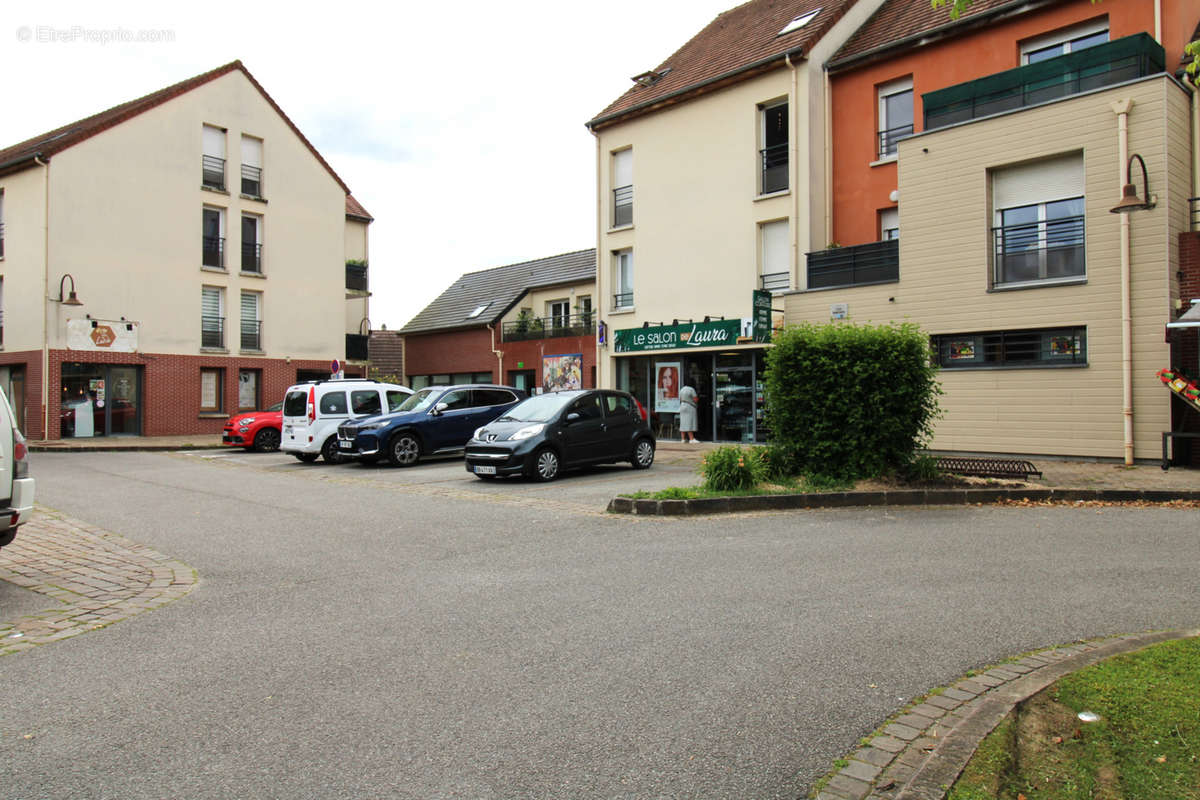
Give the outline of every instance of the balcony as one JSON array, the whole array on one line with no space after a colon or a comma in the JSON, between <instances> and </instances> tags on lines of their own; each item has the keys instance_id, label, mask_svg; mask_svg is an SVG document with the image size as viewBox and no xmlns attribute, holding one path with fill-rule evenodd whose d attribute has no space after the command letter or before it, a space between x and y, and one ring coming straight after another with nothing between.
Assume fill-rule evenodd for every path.
<instances>
[{"instance_id":1,"label":"balcony","mask_svg":"<svg viewBox=\"0 0 1200 800\"><path fill-rule=\"evenodd\" d=\"M368 343L369 335L347 333L345 336L345 357L347 361L367 361L369 357Z\"/></svg>"},{"instance_id":2,"label":"balcony","mask_svg":"<svg viewBox=\"0 0 1200 800\"><path fill-rule=\"evenodd\" d=\"M1085 277L1084 216L1072 217L993 228L994 246L994 286L1058 281Z\"/></svg>"},{"instance_id":3,"label":"balcony","mask_svg":"<svg viewBox=\"0 0 1200 800\"><path fill-rule=\"evenodd\" d=\"M253 198L262 198L262 168L251 166L243 164L241 167L241 194Z\"/></svg>"},{"instance_id":4,"label":"balcony","mask_svg":"<svg viewBox=\"0 0 1200 800\"><path fill-rule=\"evenodd\" d=\"M613 294L613 310L632 308L634 304L633 299L635 294L632 291Z\"/></svg>"},{"instance_id":5,"label":"balcony","mask_svg":"<svg viewBox=\"0 0 1200 800\"><path fill-rule=\"evenodd\" d=\"M213 156L205 155L202 158L202 186L223 191L225 190L225 159Z\"/></svg>"},{"instance_id":6,"label":"balcony","mask_svg":"<svg viewBox=\"0 0 1200 800\"><path fill-rule=\"evenodd\" d=\"M201 347L208 348L224 349L224 317L202 316L201 320L202 324L202 336Z\"/></svg>"},{"instance_id":7,"label":"balcony","mask_svg":"<svg viewBox=\"0 0 1200 800\"><path fill-rule=\"evenodd\" d=\"M242 246L241 261L241 271L261 274L262 270L262 251L263 245L252 242L243 242Z\"/></svg>"},{"instance_id":8,"label":"balcony","mask_svg":"<svg viewBox=\"0 0 1200 800\"><path fill-rule=\"evenodd\" d=\"M0 258L3 258L4 254L4 224L0 222Z\"/></svg>"},{"instance_id":9,"label":"balcony","mask_svg":"<svg viewBox=\"0 0 1200 800\"><path fill-rule=\"evenodd\" d=\"M502 324L502 340L508 342L544 339L571 336L588 336L594 334L595 313L585 312L579 315L523 318Z\"/></svg>"},{"instance_id":10,"label":"balcony","mask_svg":"<svg viewBox=\"0 0 1200 800\"><path fill-rule=\"evenodd\" d=\"M350 291L357 292L368 292L368 266L366 262L350 260L345 263L345 288Z\"/></svg>"},{"instance_id":11,"label":"balcony","mask_svg":"<svg viewBox=\"0 0 1200 800\"><path fill-rule=\"evenodd\" d=\"M224 238L218 237L202 237L202 262L203 266L224 269Z\"/></svg>"},{"instance_id":12,"label":"balcony","mask_svg":"<svg viewBox=\"0 0 1200 800\"><path fill-rule=\"evenodd\" d=\"M1200 231L1200 197L1189 198L1190 222L1190 230L1195 231ZM3 256L3 226L0 224L0 256Z\"/></svg>"},{"instance_id":13,"label":"balcony","mask_svg":"<svg viewBox=\"0 0 1200 800\"><path fill-rule=\"evenodd\" d=\"M984 77L979 79L923 94L924 126L926 131L974 119L1038 104L1162 72L1165 68L1165 51L1149 34L1140 33L1107 43Z\"/></svg>"},{"instance_id":14,"label":"balcony","mask_svg":"<svg viewBox=\"0 0 1200 800\"><path fill-rule=\"evenodd\" d=\"M242 319L241 326L240 346L241 350L249 350L262 351L261 332L261 321Z\"/></svg>"},{"instance_id":15,"label":"balcony","mask_svg":"<svg viewBox=\"0 0 1200 800\"><path fill-rule=\"evenodd\" d=\"M898 149L897 144L899 140L912 134L914 130L913 124L909 124L882 131L877 134L878 140L878 158L882 159L896 154Z\"/></svg>"},{"instance_id":16,"label":"balcony","mask_svg":"<svg viewBox=\"0 0 1200 800\"><path fill-rule=\"evenodd\" d=\"M614 202L612 228L631 225L633 220L633 186L629 185L613 189Z\"/></svg>"},{"instance_id":17,"label":"balcony","mask_svg":"<svg viewBox=\"0 0 1200 800\"><path fill-rule=\"evenodd\" d=\"M779 272L775 273L762 274L760 277L760 285L762 290L769 291L784 291L790 289L791 283L791 277L790 272Z\"/></svg>"},{"instance_id":18,"label":"balcony","mask_svg":"<svg viewBox=\"0 0 1200 800\"><path fill-rule=\"evenodd\" d=\"M899 280L899 240L886 240L861 245L835 248L807 253L808 289L815 289L856 286L892 282Z\"/></svg>"},{"instance_id":19,"label":"balcony","mask_svg":"<svg viewBox=\"0 0 1200 800\"><path fill-rule=\"evenodd\" d=\"M788 189L788 145L784 143L768 147L760 150L761 166L761 194L768 194Z\"/></svg>"}]
</instances>

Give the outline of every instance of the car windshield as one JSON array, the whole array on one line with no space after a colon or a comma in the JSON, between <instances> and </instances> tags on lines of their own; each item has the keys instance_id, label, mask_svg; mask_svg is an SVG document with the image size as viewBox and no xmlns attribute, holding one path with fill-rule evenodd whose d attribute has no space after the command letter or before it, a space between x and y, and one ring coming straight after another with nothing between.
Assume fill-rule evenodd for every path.
<instances>
[{"instance_id":1,"label":"car windshield","mask_svg":"<svg viewBox=\"0 0 1200 800\"><path fill-rule=\"evenodd\" d=\"M551 393L528 398L515 406L496 421L545 422L553 418L567 405L579 396L574 394Z\"/></svg>"},{"instance_id":2,"label":"car windshield","mask_svg":"<svg viewBox=\"0 0 1200 800\"><path fill-rule=\"evenodd\" d=\"M276 412L281 411L283 405L282 401L265 408L265 412Z\"/></svg>"},{"instance_id":3,"label":"car windshield","mask_svg":"<svg viewBox=\"0 0 1200 800\"><path fill-rule=\"evenodd\" d=\"M442 388L427 388L418 391L410 396L394 410L397 413L414 412L423 411L430 407L436 399L442 392Z\"/></svg>"}]
</instances>

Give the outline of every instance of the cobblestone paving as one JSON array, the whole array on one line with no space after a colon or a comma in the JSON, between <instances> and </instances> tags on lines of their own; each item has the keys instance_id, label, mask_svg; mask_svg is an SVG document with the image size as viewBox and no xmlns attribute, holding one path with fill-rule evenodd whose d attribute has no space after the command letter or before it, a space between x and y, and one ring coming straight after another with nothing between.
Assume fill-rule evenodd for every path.
<instances>
[{"instance_id":1,"label":"cobblestone paving","mask_svg":"<svg viewBox=\"0 0 1200 800\"><path fill-rule=\"evenodd\" d=\"M0 619L0 657L97 629L177 600L192 590L199 580L190 566L118 536L38 505L31 520L23 526L14 543L0 550L0 579L47 597L48 610L15 619Z\"/></svg>"}]
</instances>

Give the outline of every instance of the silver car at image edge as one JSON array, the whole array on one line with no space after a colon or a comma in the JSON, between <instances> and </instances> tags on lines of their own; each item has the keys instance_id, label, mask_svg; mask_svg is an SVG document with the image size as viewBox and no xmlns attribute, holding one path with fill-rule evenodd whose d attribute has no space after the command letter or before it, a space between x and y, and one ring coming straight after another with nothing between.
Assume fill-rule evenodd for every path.
<instances>
[{"instance_id":1,"label":"silver car at image edge","mask_svg":"<svg viewBox=\"0 0 1200 800\"><path fill-rule=\"evenodd\" d=\"M0 389L0 547L11 544L15 538L18 526L28 521L32 513L35 490L34 480L29 474L28 449L24 438L16 425L15 416L4 393Z\"/></svg>"}]
</instances>

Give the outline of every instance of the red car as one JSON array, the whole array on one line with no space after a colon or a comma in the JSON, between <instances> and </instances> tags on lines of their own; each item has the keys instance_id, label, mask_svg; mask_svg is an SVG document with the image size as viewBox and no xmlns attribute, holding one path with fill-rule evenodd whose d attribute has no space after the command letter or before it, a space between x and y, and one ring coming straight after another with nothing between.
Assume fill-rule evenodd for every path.
<instances>
[{"instance_id":1,"label":"red car","mask_svg":"<svg viewBox=\"0 0 1200 800\"><path fill-rule=\"evenodd\" d=\"M264 452L277 450L280 444L282 420L282 401L262 411L244 413L230 418L224 426L222 443L226 445L245 448Z\"/></svg>"}]
</instances>

